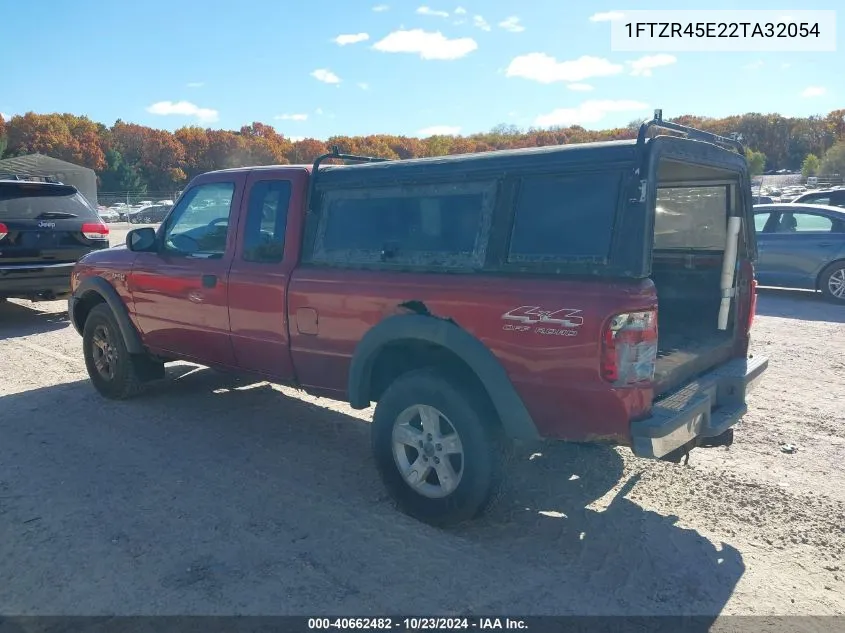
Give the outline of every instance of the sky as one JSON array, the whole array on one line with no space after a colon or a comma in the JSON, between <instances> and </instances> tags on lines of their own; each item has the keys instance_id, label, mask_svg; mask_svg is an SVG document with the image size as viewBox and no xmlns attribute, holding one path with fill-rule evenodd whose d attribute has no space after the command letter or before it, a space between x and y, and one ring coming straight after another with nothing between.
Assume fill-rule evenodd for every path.
<instances>
[{"instance_id":1,"label":"sky","mask_svg":"<svg viewBox=\"0 0 845 633\"><path fill-rule=\"evenodd\" d=\"M288 0L146 0L137 3L106 0L52 0L45 2L8 2L2 11L5 78L0 86L0 112L6 117L27 112L71 112L110 125L117 119L172 131L187 124L232 130L259 120L292 139L338 135L392 134L418 136L485 132L502 123L523 128L578 124L590 129L612 128L649 117L654 108L662 108L666 117L690 114L717 117L748 112L775 112L789 116L821 115L845 106L844 49L840 27L836 52L614 52L611 48L611 21L627 8L646 9L678 8L676 3L620 0L616 3L551 0L376 0L322 0L313 3ZM706 9L836 9L839 2L728 1L707 0Z\"/></svg>"}]
</instances>

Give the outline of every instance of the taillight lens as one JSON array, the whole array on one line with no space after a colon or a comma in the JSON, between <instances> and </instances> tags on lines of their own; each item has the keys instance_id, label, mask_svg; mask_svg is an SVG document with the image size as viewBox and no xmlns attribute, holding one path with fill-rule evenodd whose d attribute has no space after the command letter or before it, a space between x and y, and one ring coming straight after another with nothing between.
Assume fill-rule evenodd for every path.
<instances>
[{"instance_id":1,"label":"taillight lens","mask_svg":"<svg viewBox=\"0 0 845 633\"><path fill-rule=\"evenodd\" d=\"M0 240L4 239L8 233L8 228L5 224L1 223L0 224Z\"/></svg>"},{"instance_id":2,"label":"taillight lens","mask_svg":"<svg viewBox=\"0 0 845 633\"><path fill-rule=\"evenodd\" d=\"M99 223L85 223L82 227L82 233L87 239L98 240L103 240L108 239L109 233L109 228L105 224Z\"/></svg>"},{"instance_id":3,"label":"taillight lens","mask_svg":"<svg viewBox=\"0 0 845 633\"><path fill-rule=\"evenodd\" d=\"M603 378L617 386L624 386L653 380L657 356L657 310L650 310L617 314L609 322L604 330L601 369Z\"/></svg>"},{"instance_id":4,"label":"taillight lens","mask_svg":"<svg viewBox=\"0 0 845 633\"><path fill-rule=\"evenodd\" d=\"M747 332L750 332L756 315L757 293L757 279L751 281L751 285L749 309L747 324Z\"/></svg>"}]
</instances>

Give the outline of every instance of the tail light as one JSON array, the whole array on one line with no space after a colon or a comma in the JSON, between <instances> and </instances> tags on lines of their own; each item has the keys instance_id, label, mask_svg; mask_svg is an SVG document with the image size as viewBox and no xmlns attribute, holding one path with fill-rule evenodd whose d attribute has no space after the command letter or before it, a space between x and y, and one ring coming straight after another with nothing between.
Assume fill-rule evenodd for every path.
<instances>
[{"instance_id":1,"label":"tail light","mask_svg":"<svg viewBox=\"0 0 845 633\"><path fill-rule=\"evenodd\" d=\"M751 282L750 298L746 332L750 332L756 315L757 293L757 281L756 279Z\"/></svg>"},{"instance_id":2,"label":"tail light","mask_svg":"<svg viewBox=\"0 0 845 633\"><path fill-rule=\"evenodd\" d=\"M103 240L108 239L109 233L109 227L102 223L84 223L82 227L82 233L87 239L98 240Z\"/></svg>"},{"instance_id":3,"label":"tail light","mask_svg":"<svg viewBox=\"0 0 845 633\"><path fill-rule=\"evenodd\" d=\"M8 233L8 228L5 224L1 223L0 224L0 240L4 239Z\"/></svg>"},{"instance_id":4,"label":"tail light","mask_svg":"<svg viewBox=\"0 0 845 633\"><path fill-rule=\"evenodd\" d=\"M611 318L604 331L601 370L603 378L617 386L625 386L653 380L657 356L657 310L650 310L618 314Z\"/></svg>"}]
</instances>

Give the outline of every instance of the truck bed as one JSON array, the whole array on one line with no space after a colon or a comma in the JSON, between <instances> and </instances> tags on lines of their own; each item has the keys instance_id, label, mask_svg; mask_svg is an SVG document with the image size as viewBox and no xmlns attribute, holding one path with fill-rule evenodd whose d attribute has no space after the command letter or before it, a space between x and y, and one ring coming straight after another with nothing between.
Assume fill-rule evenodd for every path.
<instances>
[{"instance_id":1,"label":"truck bed","mask_svg":"<svg viewBox=\"0 0 845 633\"><path fill-rule=\"evenodd\" d=\"M696 329L674 327L670 326L659 329L658 340L658 356L655 371L655 397L675 389L696 376L730 359L732 355L732 334L729 330L724 332L714 329L709 332Z\"/></svg>"}]
</instances>

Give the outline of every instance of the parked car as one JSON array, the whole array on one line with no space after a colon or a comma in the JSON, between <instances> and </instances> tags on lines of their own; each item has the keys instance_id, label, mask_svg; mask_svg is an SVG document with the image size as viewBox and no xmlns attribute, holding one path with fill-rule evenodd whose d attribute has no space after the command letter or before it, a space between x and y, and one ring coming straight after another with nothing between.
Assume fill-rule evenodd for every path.
<instances>
[{"instance_id":1,"label":"parked car","mask_svg":"<svg viewBox=\"0 0 845 633\"><path fill-rule=\"evenodd\" d=\"M845 304L845 209L830 206L799 203L758 205L754 207L755 224L759 254L756 270L757 279L761 285L818 290L831 300Z\"/></svg>"},{"instance_id":2,"label":"parked car","mask_svg":"<svg viewBox=\"0 0 845 633\"><path fill-rule=\"evenodd\" d=\"M128 222L138 224L158 223L163 221L165 217L172 207L171 205L157 205L143 207L126 214L126 218Z\"/></svg>"},{"instance_id":3,"label":"parked car","mask_svg":"<svg viewBox=\"0 0 845 633\"><path fill-rule=\"evenodd\" d=\"M103 221L107 223L116 222L120 221L120 213L112 208L100 207L98 210L98 214Z\"/></svg>"},{"instance_id":4,"label":"parked car","mask_svg":"<svg viewBox=\"0 0 845 633\"><path fill-rule=\"evenodd\" d=\"M8 298L21 298L35 300L51 300L67 296L70 292L70 277L75 261L88 253L108 247L109 230L91 204L74 186L44 182L30 182L23 180L0 180L0 300Z\"/></svg>"},{"instance_id":5,"label":"parked car","mask_svg":"<svg viewBox=\"0 0 845 633\"><path fill-rule=\"evenodd\" d=\"M845 208L845 189L830 188L823 190L816 190L805 193L792 200L793 203L825 205Z\"/></svg>"},{"instance_id":6,"label":"parked car","mask_svg":"<svg viewBox=\"0 0 845 633\"><path fill-rule=\"evenodd\" d=\"M773 198L769 196L756 196L752 199L754 204L765 204L774 202Z\"/></svg>"},{"instance_id":7,"label":"parked car","mask_svg":"<svg viewBox=\"0 0 845 633\"><path fill-rule=\"evenodd\" d=\"M765 371L767 358L747 355L755 298L752 260L756 253L748 171L741 144L657 119L644 124L638 140L547 147L385 162L334 153L319 157L313 166L270 166L217 171L194 177L164 225L130 230L126 246L87 256L76 266L69 315L82 340L82 351L92 384L106 398L122 399L140 394L146 381L164 377L164 362L181 359L299 387L310 393L348 401L357 410L376 404L371 431L376 466L386 487L403 511L440 526L476 517L496 496L510 442L543 439L627 445L637 456L677 462L693 448L730 445L734 426L746 411L745 396ZM647 136L649 128L670 125L691 137ZM328 157L371 163L319 167ZM737 243L736 263L725 245Z\"/></svg>"}]
</instances>

